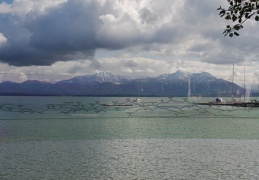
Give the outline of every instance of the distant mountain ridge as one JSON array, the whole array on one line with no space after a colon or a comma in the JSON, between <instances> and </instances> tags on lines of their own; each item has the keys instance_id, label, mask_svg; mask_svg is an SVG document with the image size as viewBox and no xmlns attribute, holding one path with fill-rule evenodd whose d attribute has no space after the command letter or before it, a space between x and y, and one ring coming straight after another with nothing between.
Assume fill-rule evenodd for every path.
<instances>
[{"instance_id":1,"label":"distant mountain ridge","mask_svg":"<svg viewBox=\"0 0 259 180\"><path fill-rule=\"evenodd\" d=\"M66 83L64 82L71 83L77 83L81 84L90 83L94 83L92 82L99 83L109 82L114 83L124 83L130 80L136 80L136 77L135 79L123 76L116 76L109 72L100 72L92 75L78 76L71 79L65 80L56 83ZM210 81L217 80L217 78L212 75L211 74L206 72L198 73L190 73L179 70L174 73L168 74L163 74L155 78L159 80L159 81L163 81L178 80L188 81L188 77L189 78L194 81ZM147 78L138 78L141 79L149 79Z\"/></svg>"},{"instance_id":2,"label":"distant mountain ridge","mask_svg":"<svg viewBox=\"0 0 259 180\"><path fill-rule=\"evenodd\" d=\"M78 76L68 80L64 80L57 83L76 83L80 84L91 83L102 83L106 82L119 83L124 82L130 79L120 76L116 76L111 73L107 72L100 72L93 75Z\"/></svg>"},{"instance_id":3,"label":"distant mountain ridge","mask_svg":"<svg viewBox=\"0 0 259 180\"><path fill-rule=\"evenodd\" d=\"M174 73L170 74L163 74L159 76L158 75L158 79L163 80L183 80L188 81L189 77L190 79L190 80L198 82L205 81L213 81L218 79L212 75L211 74L206 72L198 73L192 73L186 72L179 70Z\"/></svg>"},{"instance_id":4,"label":"distant mountain ridge","mask_svg":"<svg viewBox=\"0 0 259 180\"><path fill-rule=\"evenodd\" d=\"M4 82L0 83L0 94L3 95L69 95L92 96L168 96L186 96L189 88L190 88L193 96L206 96L229 95L232 83L223 79L219 79L207 72L197 73L190 73L179 70L174 73L168 74L163 74L157 77L151 78L132 78L121 76L116 76L109 72L101 72L91 75L79 76L66 80L61 81L54 83L45 82L33 80L22 82L24 83ZM235 91L243 92L243 88L235 84L234 87ZM188 87L189 78L191 83L191 87Z\"/></svg>"}]
</instances>

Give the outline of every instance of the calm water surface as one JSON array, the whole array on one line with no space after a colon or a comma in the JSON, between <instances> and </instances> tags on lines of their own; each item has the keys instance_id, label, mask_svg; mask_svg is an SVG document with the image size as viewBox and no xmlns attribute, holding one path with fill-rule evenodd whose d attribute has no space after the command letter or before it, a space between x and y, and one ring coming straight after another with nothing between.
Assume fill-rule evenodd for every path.
<instances>
[{"instance_id":1,"label":"calm water surface","mask_svg":"<svg viewBox=\"0 0 259 180\"><path fill-rule=\"evenodd\" d=\"M211 107L199 107L184 99L154 98L142 98L142 102L136 102L127 98L45 97L0 97L0 179L259 179L259 117L256 109L226 109L222 107L215 109Z\"/></svg>"}]
</instances>

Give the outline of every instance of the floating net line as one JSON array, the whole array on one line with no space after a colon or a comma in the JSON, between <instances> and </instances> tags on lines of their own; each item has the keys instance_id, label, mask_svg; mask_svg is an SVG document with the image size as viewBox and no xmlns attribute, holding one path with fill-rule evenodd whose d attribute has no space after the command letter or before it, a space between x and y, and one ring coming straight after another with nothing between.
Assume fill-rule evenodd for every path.
<instances>
[{"instance_id":1,"label":"floating net line","mask_svg":"<svg viewBox=\"0 0 259 180\"><path fill-rule=\"evenodd\" d=\"M33 117L42 117L46 118L51 117L67 118L70 116L74 118L94 118L102 117L141 118L164 118L183 117L187 118L196 117L211 117L215 118L228 117L235 117L240 116L248 117L247 114L249 114L253 117L257 117L254 112L258 111L258 108L252 107L235 107L200 105L194 102L187 98L177 98L170 97L166 98L157 99L150 101L146 99L141 99L125 98L125 100L113 101L110 102L97 100L92 102L66 102L47 104L37 108L31 107L27 105L19 104L8 104L4 103L0 104L0 119L5 119L4 115L16 114L33 115Z\"/></svg>"}]
</instances>

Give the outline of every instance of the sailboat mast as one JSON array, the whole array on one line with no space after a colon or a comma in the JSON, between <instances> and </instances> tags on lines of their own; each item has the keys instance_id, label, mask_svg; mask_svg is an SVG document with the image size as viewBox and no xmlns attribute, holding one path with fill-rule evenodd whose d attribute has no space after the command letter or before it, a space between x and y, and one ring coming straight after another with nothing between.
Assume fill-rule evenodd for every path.
<instances>
[{"instance_id":1,"label":"sailboat mast","mask_svg":"<svg viewBox=\"0 0 259 180\"><path fill-rule=\"evenodd\" d=\"M244 69L244 102L245 100L246 96L245 98L246 94L246 85L245 72L245 66Z\"/></svg>"},{"instance_id":2,"label":"sailboat mast","mask_svg":"<svg viewBox=\"0 0 259 180\"><path fill-rule=\"evenodd\" d=\"M232 98L234 95L234 68L235 68L233 63L233 67L232 78Z\"/></svg>"}]
</instances>

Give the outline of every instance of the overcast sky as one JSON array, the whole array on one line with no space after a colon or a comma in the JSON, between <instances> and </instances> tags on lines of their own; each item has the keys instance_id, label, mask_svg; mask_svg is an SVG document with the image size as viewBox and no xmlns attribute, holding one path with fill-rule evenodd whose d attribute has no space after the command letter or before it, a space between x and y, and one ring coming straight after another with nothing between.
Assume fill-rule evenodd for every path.
<instances>
[{"instance_id":1,"label":"overcast sky","mask_svg":"<svg viewBox=\"0 0 259 180\"><path fill-rule=\"evenodd\" d=\"M116 75L137 76L155 76L180 70L191 72L208 72L218 77L230 79L232 71L232 65L235 64L236 81L242 81L245 66L247 81L258 84L257 74L259 69L258 33L259 25L254 21L246 22L245 27L240 33L240 37L234 38L224 37L222 33L226 25L230 23L219 17L217 9L220 5L227 8L226 0L106 0L1 0L0 7L0 80L24 81L31 78L54 81L60 79L64 79L79 75L87 75L102 71L107 71Z\"/></svg>"}]
</instances>

